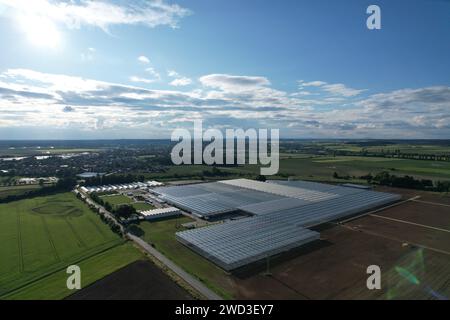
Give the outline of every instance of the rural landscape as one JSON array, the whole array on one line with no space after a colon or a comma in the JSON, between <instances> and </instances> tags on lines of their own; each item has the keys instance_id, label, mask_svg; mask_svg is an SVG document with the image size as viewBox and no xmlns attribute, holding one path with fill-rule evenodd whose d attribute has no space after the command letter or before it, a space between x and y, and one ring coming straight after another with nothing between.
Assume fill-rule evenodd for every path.
<instances>
[{"instance_id":1,"label":"rural landscape","mask_svg":"<svg viewBox=\"0 0 450 320\"><path fill-rule=\"evenodd\" d=\"M169 186L193 185L229 179L261 179L258 168L250 165L210 167L206 165L170 166L169 152L172 142L148 140L128 143L101 142L76 142L72 141L57 147L53 141L2 142L0 205L2 256L0 284L2 299L27 299L100 298L106 287L122 284L121 291L133 282L133 274L138 273L141 279L157 280L161 290L138 287L143 296L135 292L132 298L199 298L203 297L179 276L163 267L161 263L125 236L130 233L139 237L223 299L286 298L374 298L362 293L364 281L351 290L329 293L303 291L304 283L295 291L286 285L299 270L305 277L317 267L304 265L293 269L294 274L286 273L286 267L307 258L310 264L319 263L325 255L336 260L332 265L343 269L345 249L360 244L351 250L365 251L372 256L399 236L414 249L403 250L401 245L390 246L389 261L384 260L385 253L381 254L382 263L388 266L415 264L425 278L444 286L447 280L449 239L447 235L450 176L450 141L441 140L431 141L312 141L294 140L282 141L280 145L280 173L269 179L313 181L336 185L352 183L369 186L377 190L399 193L407 200L419 195L422 200L381 211L385 221L369 216L347 223L349 230L356 222L361 234L335 227L325 231L328 241L348 236L345 241L339 240L335 244L318 250L308 249L295 251L273 258L270 277L265 276L264 262L231 274L191 250L176 240L175 233L187 229L189 224L200 226L209 224L188 213L154 220L135 220L139 212L145 212L163 206L155 200L150 201L145 189L134 187L125 191L108 190L81 195L77 190L81 187L133 184L153 180ZM83 269L82 291L74 294L65 285L67 265L78 264ZM380 298L409 297L398 288L389 288ZM426 298L426 293L408 288L411 297ZM59 167L52 176L40 175L50 166ZM381 243L372 249L371 239L381 232ZM276 291L264 292L258 286L276 287ZM330 277L335 273L327 268L320 277ZM421 262L411 261L415 255L420 255ZM397 221L409 221L412 225L403 225ZM113 216L99 210L98 204ZM445 295L449 288L442 287ZM144 263L155 266L146 268ZM115 159L105 163L104 159Z\"/></svg>"},{"instance_id":2,"label":"rural landscape","mask_svg":"<svg viewBox=\"0 0 450 320\"><path fill-rule=\"evenodd\" d=\"M221 318L288 318L305 314L302 303L313 300L339 300L332 308L312 308L344 314L358 314L341 301L370 301L367 310L381 311L375 300L389 306L400 300L450 300L450 1L434 0L346 0L262 0L0 0L0 229L0 306L12 305L14 312L52 305L51 312L60 317L70 310L91 314L74 305L104 300L115 305L97 308L106 318L105 309L125 319L134 309L123 307L122 300L145 302L144 309L168 319Z\"/></svg>"}]
</instances>

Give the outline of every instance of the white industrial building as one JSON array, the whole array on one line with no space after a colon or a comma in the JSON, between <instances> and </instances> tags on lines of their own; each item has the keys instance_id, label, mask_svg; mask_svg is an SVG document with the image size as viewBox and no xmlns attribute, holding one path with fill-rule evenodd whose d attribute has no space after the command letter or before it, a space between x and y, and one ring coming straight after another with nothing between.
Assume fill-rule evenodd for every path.
<instances>
[{"instance_id":1,"label":"white industrial building","mask_svg":"<svg viewBox=\"0 0 450 320\"><path fill-rule=\"evenodd\" d=\"M309 228L328 222L359 213L398 201L401 197L396 194L377 192L352 185L340 186L304 181L282 181L262 182L245 179L238 179L202 184L158 188L153 190L162 199L175 206L204 219L216 219L234 213L243 213L249 217L201 228L176 233L177 240L226 270L231 270L259 260L300 246L318 239L321 234Z\"/></svg>"},{"instance_id":2,"label":"white industrial building","mask_svg":"<svg viewBox=\"0 0 450 320\"><path fill-rule=\"evenodd\" d=\"M165 185L163 183L156 181L149 181L145 182L140 182L125 184L107 185L103 186L81 187L81 190L86 193L99 192L121 191L126 190L143 189L156 187Z\"/></svg>"},{"instance_id":3,"label":"white industrial building","mask_svg":"<svg viewBox=\"0 0 450 320\"><path fill-rule=\"evenodd\" d=\"M169 217L177 216L181 215L181 213L179 209L174 207L169 207L165 208L161 208L150 210L145 211L141 211L140 214L147 220L154 220Z\"/></svg>"}]
</instances>

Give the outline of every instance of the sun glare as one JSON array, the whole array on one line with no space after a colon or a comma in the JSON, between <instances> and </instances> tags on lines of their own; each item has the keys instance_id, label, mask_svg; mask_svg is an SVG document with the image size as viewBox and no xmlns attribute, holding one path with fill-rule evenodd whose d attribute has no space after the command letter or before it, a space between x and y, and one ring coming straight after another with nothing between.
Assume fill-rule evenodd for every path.
<instances>
[{"instance_id":1,"label":"sun glare","mask_svg":"<svg viewBox=\"0 0 450 320\"><path fill-rule=\"evenodd\" d=\"M56 48L60 45L61 39L60 33L55 25L52 21L47 18L36 16L28 15L19 17L19 22L22 28L25 33L28 40L34 45L39 47L52 48Z\"/></svg>"}]
</instances>

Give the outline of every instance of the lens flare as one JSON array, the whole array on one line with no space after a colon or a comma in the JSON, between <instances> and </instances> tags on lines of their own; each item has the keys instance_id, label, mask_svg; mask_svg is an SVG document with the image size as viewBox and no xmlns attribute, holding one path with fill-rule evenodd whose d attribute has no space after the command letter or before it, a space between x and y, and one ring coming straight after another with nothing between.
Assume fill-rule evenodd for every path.
<instances>
[{"instance_id":1,"label":"lens flare","mask_svg":"<svg viewBox=\"0 0 450 320\"><path fill-rule=\"evenodd\" d=\"M57 48L60 44L61 40L61 36L55 24L51 20L47 18L34 15L21 15L18 19L20 25L25 34L28 41L34 45L39 47L52 48Z\"/></svg>"}]
</instances>

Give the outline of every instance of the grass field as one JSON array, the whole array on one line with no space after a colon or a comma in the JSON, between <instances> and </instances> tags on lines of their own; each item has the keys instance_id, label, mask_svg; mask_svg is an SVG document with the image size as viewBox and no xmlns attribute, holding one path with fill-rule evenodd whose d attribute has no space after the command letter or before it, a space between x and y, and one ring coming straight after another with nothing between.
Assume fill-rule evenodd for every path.
<instances>
[{"instance_id":1,"label":"grass field","mask_svg":"<svg viewBox=\"0 0 450 320\"><path fill-rule=\"evenodd\" d=\"M140 251L135 248L129 243L125 243L114 247L84 260L77 264L81 270L82 289L83 288L100 279L114 272L143 257ZM5 297L7 299L39 299L52 300L61 299L73 293L73 291L68 290L66 286L67 275L65 269L54 273L19 290Z\"/></svg>"},{"instance_id":2,"label":"grass field","mask_svg":"<svg viewBox=\"0 0 450 320\"><path fill-rule=\"evenodd\" d=\"M116 206L124 204L129 204L133 202L129 197L122 195L114 195L110 196L108 195L104 195L106 196L101 196L102 199L107 202L113 206Z\"/></svg>"},{"instance_id":3,"label":"grass field","mask_svg":"<svg viewBox=\"0 0 450 320\"><path fill-rule=\"evenodd\" d=\"M179 225L193 220L185 217L154 222L141 222L140 227L145 233L142 237L149 243L154 244L156 249L161 252L183 269L196 277L207 286L225 298L231 299L232 297L230 284L228 280L228 275L221 269L175 240L175 233L184 229Z\"/></svg>"},{"instance_id":4,"label":"grass field","mask_svg":"<svg viewBox=\"0 0 450 320\"><path fill-rule=\"evenodd\" d=\"M362 147L357 145L337 143L337 144L330 143L321 145L332 150L336 150L356 152L361 152L364 150L371 152L386 152L395 153L398 149L401 153L418 154L426 154L441 155L450 154L450 146L444 146L428 144L396 144L382 145L368 146Z\"/></svg>"},{"instance_id":5,"label":"grass field","mask_svg":"<svg viewBox=\"0 0 450 320\"><path fill-rule=\"evenodd\" d=\"M333 157L319 156L321 157L301 158L296 157L281 159L279 175L292 176L301 179L324 181L343 181L333 179L333 173L337 171L340 176L348 175L358 177L370 173L375 174L384 171L388 171L392 174L400 176L405 175L411 175L417 178L437 180L450 180L450 163L438 161L412 160L392 158L364 157L341 156ZM234 172L247 173L255 175L259 174L259 166L246 165L238 168L225 168L220 170Z\"/></svg>"},{"instance_id":6,"label":"grass field","mask_svg":"<svg viewBox=\"0 0 450 320\"><path fill-rule=\"evenodd\" d=\"M137 202L132 204L132 206L138 211L143 211L155 209L156 208L152 205L146 203L141 202Z\"/></svg>"},{"instance_id":7,"label":"grass field","mask_svg":"<svg viewBox=\"0 0 450 320\"><path fill-rule=\"evenodd\" d=\"M122 246L125 241L115 234L91 211L70 192L56 195L23 200L0 205L0 297L29 286L37 281L50 277L64 269L69 265L93 259L100 253L105 253L118 246ZM60 293L61 287L57 286L49 286L48 293L53 288ZM123 263L115 264L112 258L111 268L120 267ZM33 298L33 291L27 297ZM88 275L87 280L92 279Z\"/></svg>"}]
</instances>

